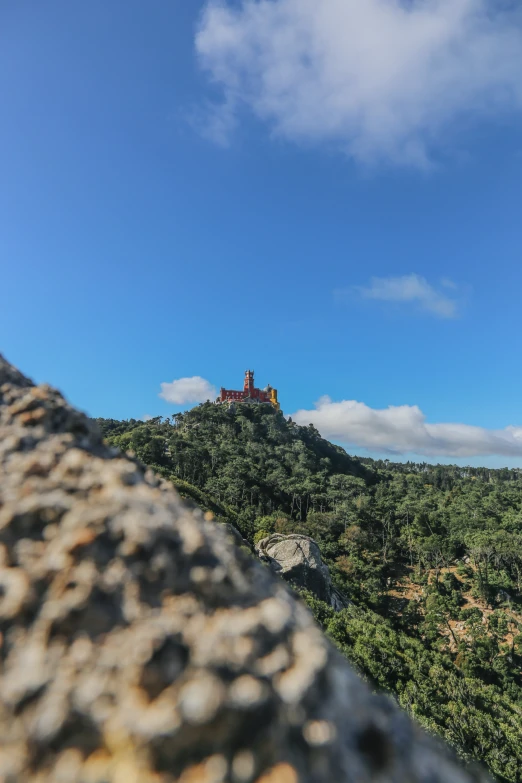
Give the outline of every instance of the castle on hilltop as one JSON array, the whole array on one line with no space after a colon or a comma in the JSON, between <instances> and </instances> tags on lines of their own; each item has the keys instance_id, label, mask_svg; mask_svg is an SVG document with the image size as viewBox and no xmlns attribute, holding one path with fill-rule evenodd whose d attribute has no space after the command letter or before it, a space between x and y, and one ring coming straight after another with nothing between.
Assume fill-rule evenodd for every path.
<instances>
[{"instance_id":1,"label":"castle on hilltop","mask_svg":"<svg viewBox=\"0 0 522 783\"><path fill-rule=\"evenodd\" d=\"M228 390L221 387L219 396L216 401L217 403L236 402L260 404L272 404L277 410L281 409L278 401L277 390L268 385L263 389L256 388L254 384L254 370L247 370L245 373L244 386L242 391L232 390Z\"/></svg>"}]
</instances>

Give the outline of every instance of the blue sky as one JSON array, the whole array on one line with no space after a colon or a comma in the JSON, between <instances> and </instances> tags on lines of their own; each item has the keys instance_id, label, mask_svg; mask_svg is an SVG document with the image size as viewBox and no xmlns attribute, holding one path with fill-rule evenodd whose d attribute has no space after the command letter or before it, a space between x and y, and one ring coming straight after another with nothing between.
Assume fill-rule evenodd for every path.
<instances>
[{"instance_id":1,"label":"blue sky","mask_svg":"<svg viewBox=\"0 0 522 783\"><path fill-rule=\"evenodd\" d=\"M245 368L254 367L258 383L277 386L285 413L315 422L323 433L356 453L415 452L430 460L496 465L522 465L521 252L522 228L522 22L519 11L492 0L444 0L404 6L396 0L333 0L325 4L294 0L209 4L177 0L49 1L41 3L7 0L0 9L0 269L0 351L38 382L49 381L90 415L122 418L169 414L194 403L173 404L159 397L162 383L198 376L215 386L240 387Z\"/></svg>"}]
</instances>

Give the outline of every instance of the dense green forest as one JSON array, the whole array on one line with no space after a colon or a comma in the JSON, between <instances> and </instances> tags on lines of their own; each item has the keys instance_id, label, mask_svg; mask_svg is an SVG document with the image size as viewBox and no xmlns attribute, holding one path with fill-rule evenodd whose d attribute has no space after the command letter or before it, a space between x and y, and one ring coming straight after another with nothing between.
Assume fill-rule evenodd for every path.
<instances>
[{"instance_id":1,"label":"dense green forest","mask_svg":"<svg viewBox=\"0 0 522 783\"><path fill-rule=\"evenodd\" d=\"M269 406L219 406L207 403L181 414L149 421L98 419L108 443L134 452L139 459L172 481L184 497L189 497L220 520L232 522L251 543L271 532L299 532L312 536L320 546L335 583L352 604L338 613L309 594L303 595L326 632L367 679L386 690L426 728L450 742L465 760L480 759L499 781L522 781L522 472L357 459L322 438L313 426L300 427Z\"/></svg>"}]
</instances>

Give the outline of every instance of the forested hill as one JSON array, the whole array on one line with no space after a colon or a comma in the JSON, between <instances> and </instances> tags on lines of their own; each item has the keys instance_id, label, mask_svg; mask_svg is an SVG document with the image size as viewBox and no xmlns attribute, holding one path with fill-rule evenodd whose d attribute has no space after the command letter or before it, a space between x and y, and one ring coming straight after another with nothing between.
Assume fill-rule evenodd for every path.
<instances>
[{"instance_id":1,"label":"forested hill","mask_svg":"<svg viewBox=\"0 0 522 783\"><path fill-rule=\"evenodd\" d=\"M317 540L338 588L354 603L338 614L309 595L305 597L326 631L364 675L389 692L427 728L447 739L464 758L482 760L500 781L522 781L522 480L520 471L379 462L351 457L341 448L323 440L313 426L299 427L269 406L238 405L232 410L208 403L168 419L118 421L98 419L107 441L128 451L172 481L184 495L223 520L232 521L251 542L271 532L304 532Z\"/></svg>"},{"instance_id":2,"label":"forested hill","mask_svg":"<svg viewBox=\"0 0 522 783\"><path fill-rule=\"evenodd\" d=\"M282 510L298 520L305 520L311 511L325 511L333 507L340 487L361 486L374 480L373 471L348 455L343 449L324 440L313 426L300 427L268 405L254 406L241 405L231 409L207 403L168 419L155 418L148 422L99 419L98 423L107 439L124 450L133 450L140 459L163 474L193 484L240 516L247 533L257 517ZM359 477L360 481L352 481L352 477Z\"/></svg>"}]
</instances>

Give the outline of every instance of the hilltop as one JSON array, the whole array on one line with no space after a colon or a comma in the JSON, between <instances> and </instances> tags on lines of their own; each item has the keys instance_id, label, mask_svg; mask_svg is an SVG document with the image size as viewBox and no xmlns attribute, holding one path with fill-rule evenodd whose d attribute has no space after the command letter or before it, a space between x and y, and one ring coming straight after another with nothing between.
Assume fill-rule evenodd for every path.
<instances>
[{"instance_id":1,"label":"hilltop","mask_svg":"<svg viewBox=\"0 0 522 783\"><path fill-rule=\"evenodd\" d=\"M192 485L202 491L218 505L224 504L245 533L251 532L251 526L258 517L277 512L283 512L304 522L310 512L325 511L335 503L335 476L357 479L353 484L361 487L373 480L373 471L347 454L343 449L324 440L313 426L304 428L285 418L282 413L267 405L242 405L232 408L205 403L183 414L178 414L169 419L156 418L146 423L132 419L125 422L103 419L96 420L108 441L124 450L132 450L143 462L181 486Z\"/></svg>"},{"instance_id":2,"label":"hilltop","mask_svg":"<svg viewBox=\"0 0 522 783\"><path fill-rule=\"evenodd\" d=\"M369 680L388 691L424 726L448 740L464 758L484 761L499 781L522 780L522 479L519 471L478 469L357 459L322 438L313 426L300 427L270 406L239 405L233 410L207 403L168 419L116 421L97 420L109 444L134 452L139 459L172 481L181 493L212 513L218 520L232 522L251 543L272 532L308 534L318 542L336 586L352 602L349 608L337 613L310 595L304 596L326 632Z\"/></svg>"}]
</instances>

